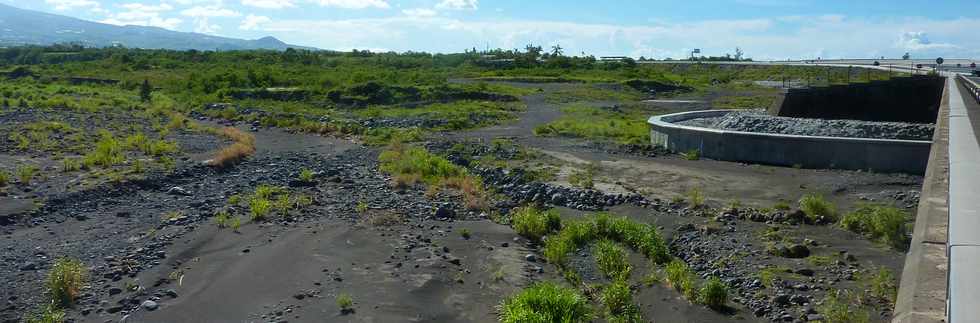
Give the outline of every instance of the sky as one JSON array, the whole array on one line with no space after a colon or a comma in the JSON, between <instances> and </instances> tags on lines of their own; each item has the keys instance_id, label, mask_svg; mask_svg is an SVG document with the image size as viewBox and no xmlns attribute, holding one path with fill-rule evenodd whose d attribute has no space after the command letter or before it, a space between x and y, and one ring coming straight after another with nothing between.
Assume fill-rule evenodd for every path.
<instances>
[{"instance_id":1,"label":"sky","mask_svg":"<svg viewBox=\"0 0 980 323\"><path fill-rule=\"evenodd\" d=\"M646 0L615 1L529 0L0 0L14 6L118 25L149 25L175 30L249 39L273 36L288 43L333 50L412 51L452 53L474 48L523 48L529 43L549 48L557 43L571 55L626 56L663 59L687 57L696 47L706 56L733 53L738 46L749 57L759 60L789 59L899 57L908 52L915 58L980 58L980 8L974 0L733 0L729 1L711 0L678 1Z\"/></svg>"}]
</instances>

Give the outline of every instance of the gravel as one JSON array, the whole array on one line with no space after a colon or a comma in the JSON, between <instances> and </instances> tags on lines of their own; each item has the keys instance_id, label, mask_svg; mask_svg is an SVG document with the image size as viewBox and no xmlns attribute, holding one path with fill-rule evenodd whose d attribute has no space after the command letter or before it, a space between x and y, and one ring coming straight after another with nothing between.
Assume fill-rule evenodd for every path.
<instances>
[{"instance_id":1,"label":"gravel","mask_svg":"<svg viewBox=\"0 0 980 323\"><path fill-rule=\"evenodd\" d=\"M726 130L795 135L841 137L887 139L922 140L931 140L934 129L934 124L926 124L895 122L880 122L853 120L833 120L798 118L768 116L761 111L734 111L724 116L700 118L681 121L676 124Z\"/></svg>"}]
</instances>

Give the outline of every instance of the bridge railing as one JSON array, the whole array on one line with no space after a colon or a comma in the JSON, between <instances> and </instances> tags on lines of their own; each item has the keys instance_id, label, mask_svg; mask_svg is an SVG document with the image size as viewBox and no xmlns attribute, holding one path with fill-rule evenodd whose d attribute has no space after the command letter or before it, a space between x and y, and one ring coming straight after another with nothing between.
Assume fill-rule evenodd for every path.
<instances>
[{"instance_id":1,"label":"bridge railing","mask_svg":"<svg viewBox=\"0 0 980 323\"><path fill-rule=\"evenodd\" d=\"M967 77L963 75L958 75L958 77L968 89L971 93L972 97L980 103L980 81L977 81L980 77Z\"/></svg>"},{"instance_id":2,"label":"bridge railing","mask_svg":"<svg viewBox=\"0 0 980 323\"><path fill-rule=\"evenodd\" d=\"M947 250L948 268L947 315L949 323L968 322L976 322L980 314L980 278L977 271L980 266L980 211L980 200L976 199L977 185L980 181L980 144L977 139L973 122L980 122L979 118L971 118L967 108L968 104L966 96L960 93L961 89L957 83L962 82L975 100L979 99L977 90L980 86L974 81L960 75L955 78L949 78L949 166L948 235Z\"/></svg>"}]
</instances>

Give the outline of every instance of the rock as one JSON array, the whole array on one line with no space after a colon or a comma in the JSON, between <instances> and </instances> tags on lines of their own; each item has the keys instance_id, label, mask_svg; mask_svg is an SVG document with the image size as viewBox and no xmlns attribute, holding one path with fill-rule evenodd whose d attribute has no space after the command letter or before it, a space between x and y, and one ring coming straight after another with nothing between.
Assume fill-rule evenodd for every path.
<instances>
[{"instance_id":1,"label":"rock","mask_svg":"<svg viewBox=\"0 0 980 323\"><path fill-rule=\"evenodd\" d=\"M159 306L159 304L151 300L145 300L141 305L141 307L149 311L153 311L157 309Z\"/></svg>"},{"instance_id":2,"label":"rock","mask_svg":"<svg viewBox=\"0 0 980 323\"><path fill-rule=\"evenodd\" d=\"M811 321L809 322L816 321L821 321L821 323L824 319L824 317L822 315L818 314L810 314L806 316L806 321Z\"/></svg>"},{"instance_id":3,"label":"rock","mask_svg":"<svg viewBox=\"0 0 980 323\"><path fill-rule=\"evenodd\" d=\"M795 271L795 273L801 275L811 277L814 275L814 271L811 269L803 268Z\"/></svg>"},{"instance_id":4,"label":"rock","mask_svg":"<svg viewBox=\"0 0 980 323\"><path fill-rule=\"evenodd\" d=\"M28 262L24 264L19 268L22 271L30 271L37 270L37 264L32 262Z\"/></svg>"},{"instance_id":5,"label":"rock","mask_svg":"<svg viewBox=\"0 0 980 323\"><path fill-rule=\"evenodd\" d=\"M535 255L531 254L527 254L525 257L525 260L529 262L536 262L536 258Z\"/></svg>"},{"instance_id":6,"label":"rock","mask_svg":"<svg viewBox=\"0 0 980 323\"><path fill-rule=\"evenodd\" d=\"M108 292L110 296L112 295L116 295L121 293L124 291L120 288L116 287L111 287Z\"/></svg>"},{"instance_id":7,"label":"rock","mask_svg":"<svg viewBox=\"0 0 980 323\"><path fill-rule=\"evenodd\" d=\"M790 295L784 294L779 294L774 297L772 301L773 301L773 303L779 306L785 306L789 304L790 302Z\"/></svg>"},{"instance_id":8,"label":"rock","mask_svg":"<svg viewBox=\"0 0 980 323\"><path fill-rule=\"evenodd\" d=\"M191 196L192 194L184 189L178 186L175 186L168 189L166 193L172 195Z\"/></svg>"},{"instance_id":9,"label":"rock","mask_svg":"<svg viewBox=\"0 0 980 323\"><path fill-rule=\"evenodd\" d=\"M455 217L455 211L452 209L446 206L441 206L435 210L435 217L439 219L450 219Z\"/></svg>"}]
</instances>

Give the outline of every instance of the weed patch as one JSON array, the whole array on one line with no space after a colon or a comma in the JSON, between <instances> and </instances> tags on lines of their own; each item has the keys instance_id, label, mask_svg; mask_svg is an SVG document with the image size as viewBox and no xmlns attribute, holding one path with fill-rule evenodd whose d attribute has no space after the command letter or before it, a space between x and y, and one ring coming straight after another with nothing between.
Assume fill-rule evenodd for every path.
<instances>
[{"instance_id":1,"label":"weed patch","mask_svg":"<svg viewBox=\"0 0 980 323\"><path fill-rule=\"evenodd\" d=\"M862 204L855 210L843 216L841 220L841 226L850 231L866 235L872 239L878 240L895 248L901 250L907 249L909 240L907 223L910 217L909 213L895 207L891 206L872 204Z\"/></svg>"},{"instance_id":2,"label":"weed patch","mask_svg":"<svg viewBox=\"0 0 980 323\"><path fill-rule=\"evenodd\" d=\"M586 298L573 289L562 287L550 282L540 282L526 288L517 294L504 300L498 307L501 323L549 322L563 322L567 323L588 322L593 318L593 313Z\"/></svg>"}]
</instances>

